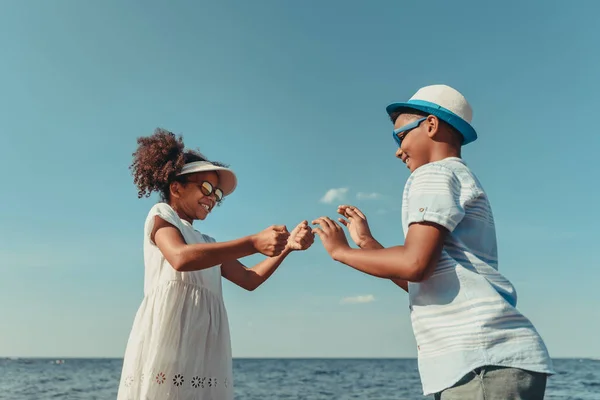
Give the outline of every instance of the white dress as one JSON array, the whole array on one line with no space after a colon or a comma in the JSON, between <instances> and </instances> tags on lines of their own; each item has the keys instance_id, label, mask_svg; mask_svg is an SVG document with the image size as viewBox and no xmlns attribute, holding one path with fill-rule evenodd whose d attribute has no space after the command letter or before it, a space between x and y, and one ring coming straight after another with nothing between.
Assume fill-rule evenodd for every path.
<instances>
[{"instance_id":1,"label":"white dress","mask_svg":"<svg viewBox=\"0 0 600 400\"><path fill-rule=\"evenodd\" d=\"M144 232L144 253L145 269L144 298L136 315L127 345L117 400L165 400L169 399L188 400L233 400L232 361L228 319L222 296L220 266L193 272L178 272L167 262L158 248L150 239L156 215L178 228L188 244L214 242L213 238L194 230L191 224L179 218L173 209L165 203L158 203L151 209L146 220Z\"/></svg>"}]
</instances>

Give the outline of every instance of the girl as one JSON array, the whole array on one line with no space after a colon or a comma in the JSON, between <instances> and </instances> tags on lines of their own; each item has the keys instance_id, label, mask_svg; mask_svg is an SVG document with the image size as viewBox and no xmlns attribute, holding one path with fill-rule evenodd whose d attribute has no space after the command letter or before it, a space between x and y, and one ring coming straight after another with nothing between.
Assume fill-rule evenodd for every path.
<instances>
[{"instance_id":1,"label":"girl","mask_svg":"<svg viewBox=\"0 0 600 400\"><path fill-rule=\"evenodd\" d=\"M204 220L223 198L233 192L237 182L235 174L221 163L207 161L200 153L184 149L182 138L158 128L152 136L138 139L138 147L131 167L140 198L156 191L160 193L162 201L152 207L145 222L144 239L144 255L145 269L144 298L135 318L125 354L118 400L213 399L218 400L233 399L232 362L228 321L222 297L221 276L247 290L253 290L266 281L288 255L294 250L305 250L313 244L314 236L306 221L301 222L290 234L284 226L272 226L259 233L233 241L217 243L214 239L193 229L193 220ZM269 257L249 270L238 259L259 252Z\"/></svg>"}]
</instances>

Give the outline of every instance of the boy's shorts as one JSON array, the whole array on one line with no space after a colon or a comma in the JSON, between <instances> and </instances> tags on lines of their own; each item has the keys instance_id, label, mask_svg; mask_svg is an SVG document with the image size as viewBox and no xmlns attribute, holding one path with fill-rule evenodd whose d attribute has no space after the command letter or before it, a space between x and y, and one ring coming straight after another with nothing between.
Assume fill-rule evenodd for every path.
<instances>
[{"instance_id":1,"label":"boy's shorts","mask_svg":"<svg viewBox=\"0 0 600 400\"><path fill-rule=\"evenodd\" d=\"M515 368L511 368L491 366L478 368L466 375L452 387L445 390L439 393L435 394L435 400L493 400L497 399L526 400L543 400L546 387L547 375L543 373L532 372Z\"/></svg>"}]
</instances>

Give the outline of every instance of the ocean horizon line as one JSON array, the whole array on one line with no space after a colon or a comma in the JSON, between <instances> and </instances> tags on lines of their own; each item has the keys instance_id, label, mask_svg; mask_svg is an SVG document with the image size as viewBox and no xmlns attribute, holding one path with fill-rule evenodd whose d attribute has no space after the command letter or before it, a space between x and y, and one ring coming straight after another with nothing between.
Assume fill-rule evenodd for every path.
<instances>
[{"instance_id":1,"label":"ocean horizon line","mask_svg":"<svg viewBox=\"0 0 600 400\"><path fill-rule=\"evenodd\" d=\"M350 356L325 357L317 356L284 356L276 357L246 356L244 357L233 357L234 360L417 360L417 357L384 357L378 356L372 357ZM123 357L101 356L7 356L1 355L0 359L9 360L123 360ZM550 357L555 360L600 360L600 357L588 356L584 357L572 356L563 356L559 357Z\"/></svg>"}]
</instances>

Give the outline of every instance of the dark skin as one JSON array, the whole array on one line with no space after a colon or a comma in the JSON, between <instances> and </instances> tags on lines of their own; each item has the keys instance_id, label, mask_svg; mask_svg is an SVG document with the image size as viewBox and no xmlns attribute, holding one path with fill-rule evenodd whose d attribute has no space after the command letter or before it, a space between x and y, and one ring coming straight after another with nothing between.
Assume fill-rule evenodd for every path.
<instances>
[{"instance_id":1,"label":"dark skin","mask_svg":"<svg viewBox=\"0 0 600 400\"><path fill-rule=\"evenodd\" d=\"M345 218L338 218L339 224L327 217L321 217L311 222L320 226L313 230L320 238L325 248L333 259L370 275L392 280L396 285L408 292L408 282L421 282L429 278L435 270L442 252L444 242L448 233L447 229L437 224L428 222L414 223L409 226L404 245L385 248L373 238L365 216L358 208L347 205L340 205L337 212ZM434 116L429 116L416 128L404 133L401 146L396 152L396 157L402 160L413 173L420 166L450 157L460 157L460 138L449 128L443 124ZM410 123L415 117L401 114L395 122L394 128L397 129ZM361 249L350 248L341 224L346 226L352 238Z\"/></svg>"},{"instance_id":2,"label":"dark skin","mask_svg":"<svg viewBox=\"0 0 600 400\"><path fill-rule=\"evenodd\" d=\"M338 218L338 220L342 225L346 226L355 244L362 249L371 250L384 249L383 245L373 238L366 216L356 207L348 205L340 205L336 211L345 218ZM407 292L408 292L408 281L400 279L390 278L395 284Z\"/></svg>"},{"instance_id":3,"label":"dark skin","mask_svg":"<svg viewBox=\"0 0 600 400\"><path fill-rule=\"evenodd\" d=\"M395 156L402 160L412 173L419 167L428 163L442 160L449 157L461 157L461 150L460 137L435 116L430 115L418 127L407 132L401 133L402 138L401 147L397 149ZM408 124L419 117L410 115L402 114L395 120L394 129L398 129Z\"/></svg>"},{"instance_id":4,"label":"dark skin","mask_svg":"<svg viewBox=\"0 0 600 400\"><path fill-rule=\"evenodd\" d=\"M155 222L151 237L171 266L178 271L185 272L196 271L221 265L222 276L238 286L250 291L255 289L268 279L291 252L305 250L311 246L314 240L314 236L306 221L302 221L290 234L284 225L270 227L256 234L227 242L187 244L177 228L159 217L155 217ZM209 181L214 187L218 187L218 175L214 172L190 174L186 183L173 182L170 187L170 205L181 218L191 223L196 219L204 220L217 203L214 194L206 197L200 189L201 181ZM237 259L260 252L269 257L251 268L245 266Z\"/></svg>"},{"instance_id":5,"label":"dark skin","mask_svg":"<svg viewBox=\"0 0 600 400\"><path fill-rule=\"evenodd\" d=\"M434 271L440 256L446 232L444 228L434 224L426 223L411 224L404 245L387 248L369 248L354 249L350 247L341 226L327 217L321 217L312 222L321 228L315 228L314 232L319 236L325 248L333 259L365 273L378 277L395 280L398 285L406 290L407 286L406 282L420 282L428 278Z\"/></svg>"}]
</instances>

